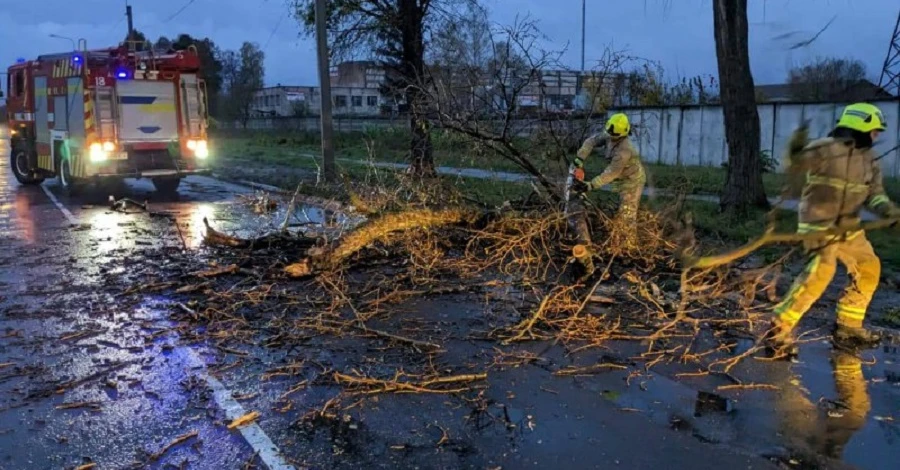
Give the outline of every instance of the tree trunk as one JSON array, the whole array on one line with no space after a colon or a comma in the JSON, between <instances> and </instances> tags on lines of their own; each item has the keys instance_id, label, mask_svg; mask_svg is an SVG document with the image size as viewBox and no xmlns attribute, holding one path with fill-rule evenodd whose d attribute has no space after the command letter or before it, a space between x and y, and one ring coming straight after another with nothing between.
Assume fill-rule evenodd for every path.
<instances>
[{"instance_id":1,"label":"tree trunk","mask_svg":"<svg viewBox=\"0 0 900 470\"><path fill-rule=\"evenodd\" d=\"M769 207L762 180L762 164L760 156L760 126L753 79L750 68L748 38L747 0L713 0L714 27L724 121L729 154L726 182L720 202L722 209L738 212L745 211L753 207L765 208Z\"/></svg>"},{"instance_id":2,"label":"tree trunk","mask_svg":"<svg viewBox=\"0 0 900 470\"><path fill-rule=\"evenodd\" d=\"M436 175L430 136L431 124L425 114L427 111L426 94L421 90L426 84L424 53L424 25L427 3L419 0L399 0L399 7L403 61L401 67L402 75L401 79L406 88L405 93L410 115L409 119L411 135L409 172L418 176L432 176Z\"/></svg>"}]
</instances>

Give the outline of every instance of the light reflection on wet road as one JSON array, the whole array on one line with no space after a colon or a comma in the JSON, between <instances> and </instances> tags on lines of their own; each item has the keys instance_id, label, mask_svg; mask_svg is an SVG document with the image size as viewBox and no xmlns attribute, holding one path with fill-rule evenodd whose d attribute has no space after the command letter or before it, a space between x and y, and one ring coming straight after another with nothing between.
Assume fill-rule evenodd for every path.
<instances>
[{"instance_id":1,"label":"light reflection on wet road","mask_svg":"<svg viewBox=\"0 0 900 470\"><path fill-rule=\"evenodd\" d=\"M108 210L105 193L76 199L63 196L53 180L44 183L82 224L73 228L40 187L21 187L8 170L7 148L0 149L0 266L0 469L70 468L96 461L98 468L157 467L186 464L193 468L239 468L247 461L260 460L239 433L224 428L225 415L216 405L206 384L200 378L206 372L193 353L176 345L177 338L157 334L165 328L165 304L155 309L134 309L102 291L100 272L112 270L137 270L158 260L141 259L140 248L161 243L181 244L173 227L149 222L146 214L122 214ZM239 219L218 221L217 216L234 203L236 194L247 194L251 190L205 178L190 178L179 197L165 201L155 197L149 182L141 181L116 191L135 200L151 199L152 209L175 214L191 247L199 244L204 216L213 224L245 223ZM196 430L199 435L155 460L150 456L180 435Z\"/></svg>"}]
</instances>

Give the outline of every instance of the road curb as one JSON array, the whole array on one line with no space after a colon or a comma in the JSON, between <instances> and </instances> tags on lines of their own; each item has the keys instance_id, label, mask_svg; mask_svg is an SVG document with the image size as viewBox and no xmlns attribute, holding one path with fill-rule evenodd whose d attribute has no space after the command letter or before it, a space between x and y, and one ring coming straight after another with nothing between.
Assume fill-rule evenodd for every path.
<instances>
[{"instance_id":1,"label":"road curb","mask_svg":"<svg viewBox=\"0 0 900 470\"><path fill-rule=\"evenodd\" d=\"M352 205L348 205L337 200L321 198L321 197L304 194L300 194L297 201L326 210L351 214L356 212L356 208ZM290 191L271 185L245 180L227 178L214 173L210 175L216 179L233 184L241 185L256 189L270 192L289 197L293 197L294 193Z\"/></svg>"},{"instance_id":2,"label":"road curb","mask_svg":"<svg viewBox=\"0 0 900 470\"><path fill-rule=\"evenodd\" d=\"M244 180L229 178L217 173L211 173L210 176L216 179L234 184L246 186L256 189L288 195L292 194L290 191L271 185Z\"/></svg>"}]
</instances>

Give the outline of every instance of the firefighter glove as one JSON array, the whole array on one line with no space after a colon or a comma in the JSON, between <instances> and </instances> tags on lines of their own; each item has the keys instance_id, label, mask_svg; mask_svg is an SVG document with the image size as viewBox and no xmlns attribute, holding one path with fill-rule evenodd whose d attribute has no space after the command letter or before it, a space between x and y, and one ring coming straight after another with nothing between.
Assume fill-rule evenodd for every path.
<instances>
[{"instance_id":1,"label":"firefighter glove","mask_svg":"<svg viewBox=\"0 0 900 470\"><path fill-rule=\"evenodd\" d=\"M590 191L591 189L590 185L582 180L574 179L572 183L572 190L578 193L584 193Z\"/></svg>"},{"instance_id":2,"label":"firefighter glove","mask_svg":"<svg viewBox=\"0 0 900 470\"><path fill-rule=\"evenodd\" d=\"M577 168L582 168L584 165L584 160L581 158L576 156L574 160L574 166Z\"/></svg>"}]
</instances>

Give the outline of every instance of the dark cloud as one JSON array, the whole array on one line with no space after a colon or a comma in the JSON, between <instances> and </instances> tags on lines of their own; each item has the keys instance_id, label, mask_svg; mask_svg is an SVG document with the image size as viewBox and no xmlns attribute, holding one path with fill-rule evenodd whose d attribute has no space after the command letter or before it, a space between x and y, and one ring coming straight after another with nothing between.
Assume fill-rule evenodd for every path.
<instances>
[{"instance_id":1,"label":"dark cloud","mask_svg":"<svg viewBox=\"0 0 900 470\"><path fill-rule=\"evenodd\" d=\"M877 82L897 13L897 0L751 0L751 61L757 83L781 82L792 64L801 64L820 56L855 57L867 64L869 75ZM186 32L198 37L209 36L224 48L237 48L244 40L266 45L266 83L312 84L316 82L314 45L302 35L294 19L285 17L289 13L288 0L196 0L174 18L170 18L190 0L131 0L135 13L135 26L152 38ZM587 0L587 61L589 67L607 46L628 50L631 54L663 63L669 78L716 73L711 0ZM89 46L109 46L125 37L124 0L35 0L28 2L4 0L0 15L0 62L10 64L18 58L71 48L67 41L48 37L52 34L87 39ZM486 0L494 22L508 24L518 15L529 14L551 40L547 47L568 49L563 57L565 65L578 68L580 56L581 0ZM816 41L806 47L790 51L790 46L813 35L833 18L833 23Z\"/></svg>"}]
</instances>

